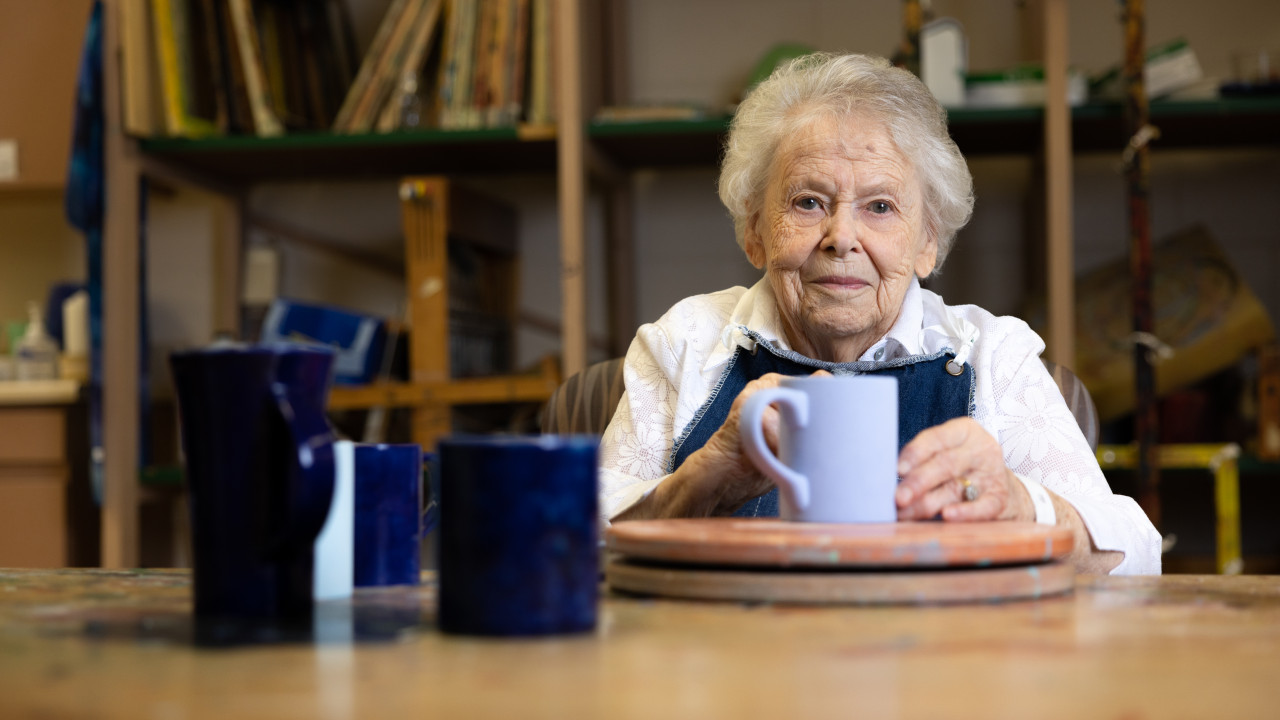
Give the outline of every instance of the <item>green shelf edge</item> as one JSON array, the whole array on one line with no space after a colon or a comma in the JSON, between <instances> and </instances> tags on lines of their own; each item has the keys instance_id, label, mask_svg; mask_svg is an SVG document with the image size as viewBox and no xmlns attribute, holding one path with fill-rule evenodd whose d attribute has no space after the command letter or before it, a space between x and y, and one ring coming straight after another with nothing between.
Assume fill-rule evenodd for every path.
<instances>
[{"instance_id":1,"label":"green shelf edge","mask_svg":"<svg viewBox=\"0 0 1280 720\"><path fill-rule=\"evenodd\" d=\"M482 142L539 142L545 140L522 140L514 127L467 130L431 130L377 134L295 133L275 137L227 136L204 138L140 138L142 151L155 154L266 149L276 150L347 149L387 146L464 144ZM733 117L727 114L691 120L640 121L632 122L591 122L585 128L588 136L601 138L684 134L718 134L726 131ZM1280 113L1280 97L1272 98L1229 98L1205 101L1154 101L1149 105L1152 119L1180 116L1226 116ZM1044 113L1041 106L1002 108L955 108L948 110L948 122L957 125L973 125L1040 121ZM1092 103L1072 107L1072 119L1094 119L1121 116L1123 110L1119 103Z\"/></svg>"},{"instance_id":2,"label":"green shelf edge","mask_svg":"<svg viewBox=\"0 0 1280 720\"><path fill-rule=\"evenodd\" d=\"M274 137L235 135L201 138L186 138L172 137L139 139L140 148L145 152L160 154L179 152L212 152L234 150L270 149L315 150L388 146L461 144L480 142L527 142L519 138L517 129L512 127L467 130L432 130L388 133L340 134L315 132L286 134Z\"/></svg>"}]
</instances>

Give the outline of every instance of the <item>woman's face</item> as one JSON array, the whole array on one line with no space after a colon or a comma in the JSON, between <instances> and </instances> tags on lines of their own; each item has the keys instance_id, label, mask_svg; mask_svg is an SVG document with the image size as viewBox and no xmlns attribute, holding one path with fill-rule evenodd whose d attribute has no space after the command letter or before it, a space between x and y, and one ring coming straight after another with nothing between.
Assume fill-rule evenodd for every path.
<instances>
[{"instance_id":1,"label":"woman's face","mask_svg":"<svg viewBox=\"0 0 1280 720\"><path fill-rule=\"evenodd\" d=\"M744 242L750 262L765 271L776 297L785 332L796 350L825 361L853 361L888 331L895 321L912 276L928 276L937 260L937 240L924 228L921 183L911 163L897 150L886 127L857 115L842 119L820 116L781 142L762 201L748 224Z\"/></svg>"}]
</instances>

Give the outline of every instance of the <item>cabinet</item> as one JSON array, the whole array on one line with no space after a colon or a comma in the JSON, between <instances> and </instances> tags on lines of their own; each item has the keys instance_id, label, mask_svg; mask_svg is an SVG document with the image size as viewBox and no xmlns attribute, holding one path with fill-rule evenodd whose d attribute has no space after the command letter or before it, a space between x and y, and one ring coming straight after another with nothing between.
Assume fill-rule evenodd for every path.
<instances>
[{"instance_id":1,"label":"cabinet","mask_svg":"<svg viewBox=\"0 0 1280 720\"><path fill-rule=\"evenodd\" d=\"M68 506L67 497L70 472L67 451L66 407L76 400L78 388L72 381L43 381L33 384L0 388L0 463L0 567L61 567L67 564L69 556Z\"/></svg>"}]
</instances>

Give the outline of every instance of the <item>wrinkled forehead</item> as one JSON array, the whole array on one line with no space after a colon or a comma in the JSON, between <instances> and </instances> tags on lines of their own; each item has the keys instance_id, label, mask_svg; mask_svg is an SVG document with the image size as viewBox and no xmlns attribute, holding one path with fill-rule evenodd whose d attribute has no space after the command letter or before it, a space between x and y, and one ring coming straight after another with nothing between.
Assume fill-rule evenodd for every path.
<instances>
[{"instance_id":1,"label":"wrinkled forehead","mask_svg":"<svg viewBox=\"0 0 1280 720\"><path fill-rule=\"evenodd\" d=\"M887 178L913 187L917 181L914 165L895 141L891 128L884 120L870 113L855 111L843 114L830 111L816 111L791 115L775 152L770 171L772 180L779 181L795 170L854 162L892 177Z\"/></svg>"}]
</instances>

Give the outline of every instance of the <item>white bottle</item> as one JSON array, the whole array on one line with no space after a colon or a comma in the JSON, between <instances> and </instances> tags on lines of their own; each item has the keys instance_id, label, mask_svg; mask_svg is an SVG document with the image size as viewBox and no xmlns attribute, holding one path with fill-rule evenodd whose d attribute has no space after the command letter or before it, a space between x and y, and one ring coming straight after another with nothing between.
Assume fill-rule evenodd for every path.
<instances>
[{"instance_id":1,"label":"white bottle","mask_svg":"<svg viewBox=\"0 0 1280 720\"><path fill-rule=\"evenodd\" d=\"M14 354L17 362L17 377L18 381L31 380L46 380L56 378L58 357L57 343L45 333L38 304L34 302L28 302L29 321L24 336L19 342Z\"/></svg>"}]
</instances>

